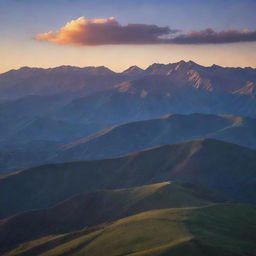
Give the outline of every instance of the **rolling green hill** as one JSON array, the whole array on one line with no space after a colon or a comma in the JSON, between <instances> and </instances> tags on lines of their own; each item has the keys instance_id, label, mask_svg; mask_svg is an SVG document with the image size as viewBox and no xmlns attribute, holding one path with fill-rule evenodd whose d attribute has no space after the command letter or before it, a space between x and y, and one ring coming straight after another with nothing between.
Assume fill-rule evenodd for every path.
<instances>
[{"instance_id":1,"label":"rolling green hill","mask_svg":"<svg viewBox=\"0 0 256 256\"><path fill-rule=\"evenodd\" d=\"M172 145L168 145L114 159L56 164L46 165L25 170L7 176L3 176L0 180L0 198L1 218L6 217L21 211L32 209L49 207L74 195L80 193L104 189L113 189L144 185L172 180L178 180L194 184L204 189L217 192L222 196L228 199L251 203L256 203L255 187L256 183L255 177L256 165L256 152L246 148L232 144L210 139L200 139Z\"/></svg>"},{"instance_id":2,"label":"rolling green hill","mask_svg":"<svg viewBox=\"0 0 256 256\"><path fill-rule=\"evenodd\" d=\"M208 193L188 184L173 182L162 183L126 189L98 191L85 194L80 194L69 199L51 208L25 212L0 221L0 249L10 248L22 242L33 240L40 237L53 234L59 234L72 231L106 222L112 221L124 217L148 210L157 209L207 205L211 203L214 197Z\"/></svg>"},{"instance_id":3,"label":"rolling green hill","mask_svg":"<svg viewBox=\"0 0 256 256\"><path fill-rule=\"evenodd\" d=\"M256 234L256 210L255 206L239 204L216 204L208 206L174 209L152 210L118 220L114 222L75 232L62 235L45 237L22 245L10 252L5 254L5 256L28 256L32 255L49 256L80 256L84 255L97 256L118 256L122 255L137 256L185 256L189 255L202 256L231 256L256 255L256 246L255 242Z\"/></svg>"}]
</instances>

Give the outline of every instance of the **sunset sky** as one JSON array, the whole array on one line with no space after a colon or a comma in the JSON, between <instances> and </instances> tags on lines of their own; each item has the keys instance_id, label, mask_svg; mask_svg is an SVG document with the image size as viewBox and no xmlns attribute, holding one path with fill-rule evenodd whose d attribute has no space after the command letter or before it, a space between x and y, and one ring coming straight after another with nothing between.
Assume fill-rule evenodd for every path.
<instances>
[{"instance_id":1,"label":"sunset sky","mask_svg":"<svg viewBox=\"0 0 256 256\"><path fill-rule=\"evenodd\" d=\"M143 68L155 62L162 63L176 62L182 59L195 61L203 65L219 64L225 66L247 66L256 67L256 0L103 0L0 0L0 29L1 33L0 50L0 73L23 66L42 67L52 67L62 65L87 66L106 66L116 71L121 71L132 65L137 65Z\"/></svg>"}]
</instances>

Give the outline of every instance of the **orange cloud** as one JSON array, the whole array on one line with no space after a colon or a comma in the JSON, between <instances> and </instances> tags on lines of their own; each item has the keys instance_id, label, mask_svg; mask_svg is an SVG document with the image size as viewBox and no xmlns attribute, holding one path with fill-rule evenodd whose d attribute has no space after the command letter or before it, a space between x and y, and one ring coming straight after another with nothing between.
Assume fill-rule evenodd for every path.
<instances>
[{"instance_id":1,"label":"orange cloud","mask_svg":"<svg viewBox=\"0 0 256 256\"><path fill-rule=\"evenodd\" d=\"M35 36L36 40L48 41L62 45L67 45L71 44L76 45L93 46L97 45L118 44L153 44L160 43L163 41L159 38L162 36L168 35L177 31L173 31L167 27L159 27L155 25L137 24L130 24L123 26L118 23L114 17L111 17L107 19L86 19L85 17L81 17L73 21L69 22L57 32L48 32Z\"/></svg>"},{"instance_id":2,"label":"orange cloud","mask_svg":"<svg viewBox=\"0 0 256 256\"><path fill-rule=\"evenodd\" d=\"M70 45L91 46L115 44L216 44L240 42L249 42L256 41L256 31L251 32L246 29L241 31L235 30L229 30L217 32L210 28L202 31L195 31L185 34L177 34L179 30L173 30L168 27L160 27L156 25L138 24L130 24L123 26L117 22L115 18L111 17L107 19L88 19L84 17L80 17L80 18L70 21L57 32L48 32L35 36L36 40L46 41L62 45Z\"/></svg>"}]
</instances>

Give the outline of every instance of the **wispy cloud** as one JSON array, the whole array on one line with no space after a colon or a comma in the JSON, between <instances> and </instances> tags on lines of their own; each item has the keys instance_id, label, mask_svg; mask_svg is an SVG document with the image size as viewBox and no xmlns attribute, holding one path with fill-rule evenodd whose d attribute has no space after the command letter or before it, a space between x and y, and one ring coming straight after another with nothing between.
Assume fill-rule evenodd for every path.
<instances>
[{"instance_id":1,"label":"wispy cloud","mask_svg":"<svg viewBox=\"0 0 256 256\"><path fill-rule=\"evenodd\" d=\"M205 29L207 30L198 31L194 31L187 34L181 35L176 37L171 40L173 43L180 44L219 44L226 43L245 42L251 42L256 41L256 31L251 32L247 30L246 29L241 31L235 30L229 30L218 32L215 31L211 29Z\"/></svg>"},{"instance_id":2,"label":"wispy cloud","mask_svg":"<svg viewBox=\"0 0 256 256\"><path fill-rule=\"evenodd\" d=\"M229 30L218 32L211 29L207 29L202 31L195 31L185 34L180 34L180 31L175 29L170 29L168 26L164 27L160 27L156 25L138 24L129 24L124 26L117 22L115 18L113 17L106 19L88 19L84 17L81 17L77 19L69 22L58 31L54 32L52 31L34 36L36 40L46 41L62 45L70 45L91 46L115 44L215 44L256 41L256 31L251 32L247 30L237 31L239 30Z\"/></svg>"}]
</instances>

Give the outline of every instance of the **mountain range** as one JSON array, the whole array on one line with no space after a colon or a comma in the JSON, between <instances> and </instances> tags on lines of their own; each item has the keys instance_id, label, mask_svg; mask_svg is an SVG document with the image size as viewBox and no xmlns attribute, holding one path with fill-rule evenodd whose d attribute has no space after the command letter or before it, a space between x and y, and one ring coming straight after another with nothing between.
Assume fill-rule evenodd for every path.
<instances>
[{"instance_id":1,"label":"mountain range","mask_svg":"<svg viewBox=\"0 0 256 256\"><path fill-rule=\"evenodd\" d=\"M86 256L165 256L169 255L224 256L256 256L256 250L256 107L256 68L224 68L216 65L205 67L193 62L181 61L177 63L163 64L156 63L143 70L135 65L119 73L104 67L86 67L82 68L67 66L46 69L25 67L0 74L0 256Z\"/></svg>"},{"instance_id":2,"label":"mountain range","mask_svg":"<svg viewBox=\"0 0 256 256\"><path fill-rule=\"evenodd\" d=\"M30 95L51 95L69 92L77 92L88 95L98 91L101 91L112 88L124 81L128 81L137 80L139 84L145 77L165 78L173 88L169 88L171 92L176 87L185 87L189 86L195 88L208 91L217 91L250 96L255 97L255 75L256 71L252 68L226 68L215 65L208 67L201 66L191 61L187 62L181 61L177 63L165 64L153 64L144 70L136 66L132 66L121 73L117 73L103 66L99 67L86 67L82 68L70 66L63 66L45 69L41 68L34 68L24 67L17 70L12 70L0 75L0 91L2 100L15 99ZM158 93L167 94L169 91L162 92L158 89ZM150 93L151 88L147 87L146 91ZM164 85L161 85L161 89L164 90Z\"/></svg>"},{"instance_id":3,"label":"mountain range","mask_svg":"<svg viewBox=\"0 0 256 256\"><path fill-rule=\"evenodd\" d=\"M205 67L192 62L180 62L171 64L154 64L143 70L134 66L121 73L116 73L104 67L89 67L81 68L66 66L48 69L24 67L18 70L12 70L0 75L0 131L2 135L0 142L7 144L31 141L27 133L31 133L30 129L26 131L28 122L37 122L37 118L44 121L43 127L47 127L49 134L47 140L60 141L59 135L52 127L53 122L66 121L74 130L76 126L83 125L83 132L79 132L76 137L78 138L89 135L114 125L155 118L172 113L177 114L203 113L208 114L229 114L255 118L256 114L255 84L256 80L256 70L251 68L226 68L218 66ZM74 137L70 133L61 139L61 143L73 141ZM32 131L33 134L41 134L43 128L36 124ZM61 125L65 130L65 123Z\"/></svg>"}]
</instances>

